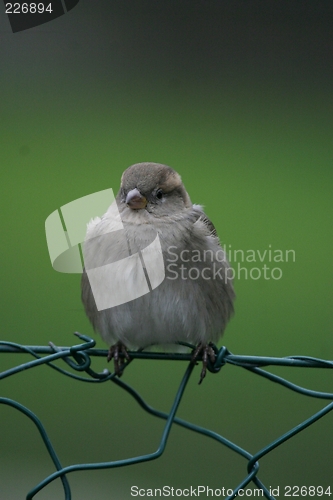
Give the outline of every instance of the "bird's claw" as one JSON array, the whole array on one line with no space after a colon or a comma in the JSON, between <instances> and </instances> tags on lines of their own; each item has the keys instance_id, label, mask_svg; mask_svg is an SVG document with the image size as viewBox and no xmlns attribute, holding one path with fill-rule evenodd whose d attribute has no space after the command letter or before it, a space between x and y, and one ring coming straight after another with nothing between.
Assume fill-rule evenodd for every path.
<instances>
[{"instance_id":1,"label":"bird's claw","mask_svg":"<svg viewBox=\"0 0 333 500\"><path fill-rule=\"evenodd\" d=\"M120 362L121 358L125 358L128 361L130 361L130 357L127 351L127 349L125 345L120 341L118 341L118 342L110 347L108 353L107 357L107 361L110 362L112 358L114 361L114 369L117 376L119 377L122 375L123 369L123 365L120 365Z\"/></svg>"},{"instance_id":2,"label":"bird's claw","mask_svg":"<svg viewBox=\"0 0 333 500\"><path fill-rule=\"evenodd\" d=\"M211 343L207 344L202 342L201 341L193 352L191 360L192 363L196 363L197 359L200 354L202 355L202 368L200 376L200 379L198 384L201 384L206 375L207 370L208 358L212 364L214 364L216 359L216 355L213 348Z\"/></svg>"}]
</instances>

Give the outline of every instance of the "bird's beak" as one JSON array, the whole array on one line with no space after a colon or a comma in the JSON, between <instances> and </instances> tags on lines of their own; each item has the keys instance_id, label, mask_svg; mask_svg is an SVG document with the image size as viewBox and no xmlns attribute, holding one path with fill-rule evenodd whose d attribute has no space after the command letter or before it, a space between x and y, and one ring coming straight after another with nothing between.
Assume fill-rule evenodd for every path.
<instances>
[{"instance_id":1,"label":"bird's beak","mask_svg":"<svg viewBox=\"0 0 333 500\"><path fill-rule=\"evenodd\" d=\"M135 210L144 209L147 205L147 200L140 192L137 188L134 189L128 192L126 199L126 203L131 209Z\"/></svg>"}]
</instances>

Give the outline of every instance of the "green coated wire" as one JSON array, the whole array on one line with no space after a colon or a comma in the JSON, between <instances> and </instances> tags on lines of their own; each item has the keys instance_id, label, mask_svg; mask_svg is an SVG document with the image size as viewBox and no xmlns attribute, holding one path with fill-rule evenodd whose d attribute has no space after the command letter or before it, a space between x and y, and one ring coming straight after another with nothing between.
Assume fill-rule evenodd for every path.
<instances>
[{"instance_id":1,"label":"green coated wire","mask_svg":"<svg viewBox=\"0 0 333 500\"><path fill-rule=\"evenodd\" d=\"M29 418L30 418L37 428L47 449L52 460L57 470L62 470L62 466L58 457L50 440L44 427L41 422L38 418L32 411L25 407L21 404L15 401L8 398L0 397L0 404L4 404L12 407L16 409L21 412ZM61 475L61 479L63 486L66 500L71 498L71 493L69 484L67 479L65 475Z\"/></svg>"},{"instance_id":2,"label":"green coated wire","mask_svg":"<svg viewBox=\"0 0 333 500\"><path fill-rule=\"evenodd\" d=\"M46 478L27 494L26 500L30 500L44 487L55 479L68 473L76 471L104 469L131 465L153 460L159 458L165 450L166 445L174 418L183 394L188 381L193 369L193 364L190 364L187 369L178 390L163 431L160 443L156 451L148 454L112 462L104 462L88 464L78 464L69 466L57 471ZM66 498L66 500L70 500L70 497Z\"/></svg>"},{"instance_id":3,"label":"green coated wire","mask_svg":"<svg viewBox=\"0 0 333 500\"><path fill-rule=\"evenodd\" d=\"M141 351L135 352L129 352L131 359L123 363L122 370L135 359L152 359L185 361L190 362L181 383L169 414L160 411L147 404L136 390L107 370L100 373L95 372L91 367L91 356L106 356L107 351L103 349L94 349L95 341L89 337L76 333L83 343L68 347L57 347L52 343L48 346L25 346L11 342L0 341L0 353L27 353L33 356L35 360L24 363L0 373L0 380L31 368L46 364L64 375L72 377L79 381L98 383L110 381L127 391L145 411L159 418L166 420L160 443L156 451L148 454L112 462L77 464L62 468L60 462L41 422L31 411L19 403L7 398L0 398L0 404L6 404L20 411L31 419L37 427L57 470L45 479L29 492L26 498L30 500L42 489L51 482L60 477L62 481L66 500L71 500L71 493L66 474L74 471L113 468L156 459L164 452L171 427L173 423L216 440L248 461L247 468L248 474L227 499L231 500L236 497L238 492L252 481L257 486L261 488L266 498L275 500L263 483L258 478L259 464L258 460L287 440L330 412L333 408L333 402L253 455L217 433L186 421L175 416L177 409L194 366L191 362L191 354L148 352ZM307 396L325 399L333 399L333 394L308 389L297 385L285 379L260 368L271 365L316 368L333 368L333 361L304 356L290 356L282 358L233 355L225 346L219 349L213 346L217 358L213 366L209 361L207 369L213 373L218 373L222 367L228 363L242 368L264 377L289 389ZM65 370L54 364L57 359L62 359L72 370L86 373L85 377ZM196 347L190 344L182 343L191 349Z\"/></svg>"},{"instance_id":4,"label":"green coated wire","mask_svg":"<svg viewBox=\"0 0 333 500\"><path fill-rule=\"evenodd\" d=\"M255 454L251 459L248 464L248 470L251 470L252 467L257 460L271 451L281 444L283 443L315 422L331 411L333 410L333 402L332 402L312 416L301 423L277 439Z\"/></svg>"},{"instance_id":5,"label":"green coated wire","mask_svg":"<svg viewBox=\"0 0 333 500\"><path fill-rule=\"evenodd\" d=\"M174 423L178 425L213 439L224 445L233 451L250 460L252 455L234 443L215 432L197 425L191 423L177 417L174 418ZM113 382L120 386L133 396L134 398L144 410L153 415L160 418L166 419L168 416L166 413L156 410L146 403L140 395L130 386L120 379L114 379ZM252 472L250 472L244 483L245 485L249 483L253 477L257 474L259 467L259 463L254 463ZM227 498L234 498L239 490L244 486L242 482L234 491L233 495ZM260 487L269 494L268 491L262 483L258 480ZM275 500L274 497L268 496L269 499Z\"/></svg>"}]
</instances>

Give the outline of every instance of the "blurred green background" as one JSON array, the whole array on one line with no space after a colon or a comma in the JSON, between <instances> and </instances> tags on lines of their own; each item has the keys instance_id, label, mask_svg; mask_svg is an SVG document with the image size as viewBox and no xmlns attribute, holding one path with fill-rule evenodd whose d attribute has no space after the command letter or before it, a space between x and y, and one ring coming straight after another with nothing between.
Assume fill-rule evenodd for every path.
<instances>
[{"instance_id":1,"label":"blurred green background","mask_svg":"<svg viewBox=\"0 0 333 500\"><path fill-rule=\"evenodd\" d=\"M60 206L81 197L111 187L117 192L122 171L134 162L151 161L165 163L179 171L193 202L203 204L227 249L295 251L296 262L264 263L282 270L282 279L236 279L236 313L219 345L226 345L233 353L271 356L304 355L333 359L332 308L332 74L332 2L284 1L135 1L82 0L72 11L50 23L13 35L2 3L0 7L0 140L2 240L1 319L3 340L45 346L50 340L59 345L75 344L74 330L95 337L99 347L105 347L86 319L80 299L80 275L60 274L51 268L44 231L45 218ZM1 394L28 406L43 422L63 465L85 462L116 460L155 451L164 424L145 414L131 398L111 383L98 386L73 381L44 366L4 379ZM198 387L199 367L195 370L177 415L218 432L253 454L324 406L326 402L301 396L235 367L227 366L216 376L211 375ZM184 487L203 485L233 488L246 476L246 461L215 442L173 427L165 454L158 461L106 471L73 473L69 477L75 499L130 499L130 485L146 488L169 486ZM304 485L332 485L332 418L330 414L261 460L259 477L267 486ZM25 498L26 493L54 469L33 423L10 407L0 406L1 498ZM123 376L155 407L168 411L185 368L183 363L134 362ZM325 370L274 368L275 372L309 388L332 392L331 374ZM28 360L29 356L1 354L1 370ZM64 498L59 481L36 496L41 499ZM107 366L103 359L94 361L97 371ZM241 266L262 268L263 263L245 263Z\"/></svg>"}]
</instances>

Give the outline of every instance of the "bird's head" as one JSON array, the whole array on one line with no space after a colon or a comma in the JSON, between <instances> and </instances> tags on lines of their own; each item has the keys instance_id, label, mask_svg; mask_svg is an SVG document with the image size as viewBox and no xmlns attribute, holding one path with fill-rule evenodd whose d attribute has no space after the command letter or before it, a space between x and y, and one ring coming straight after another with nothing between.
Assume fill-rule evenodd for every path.
<instances>
[{"instance_id":1,"label":"bird's head","mask_svg":"<svg viewBox=\"0 0 333 500\"><path fill-rule=\"evenodd\" d=\"M160 217L172 215L192 206L191 201L187 192L178 173L168 166L161 164L147 162L134 164L125 170L121 179L121 186L117 196L118 203L137 211L145 210L155 216Z\"/></svg>"}]
</instances>

